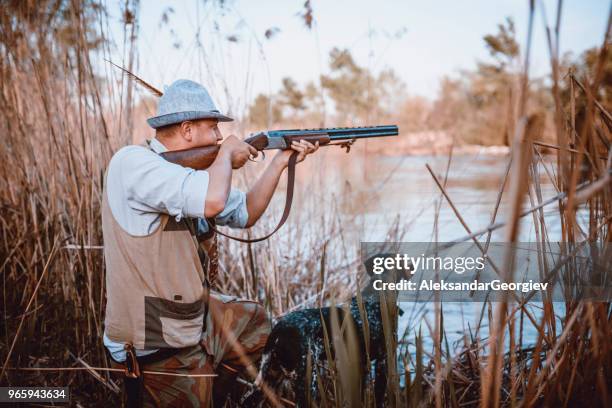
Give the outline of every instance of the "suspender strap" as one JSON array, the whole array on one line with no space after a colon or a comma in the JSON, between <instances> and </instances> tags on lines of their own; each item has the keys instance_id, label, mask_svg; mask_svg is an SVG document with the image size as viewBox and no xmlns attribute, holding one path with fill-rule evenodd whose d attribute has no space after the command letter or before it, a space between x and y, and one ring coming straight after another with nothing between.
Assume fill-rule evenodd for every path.
<instances>
[{"instance_id":1,"label":"suspender strap","mask_svg":"<svg viewBox=\"0 0 612 408\"><path fill-rule=\"evenodd\" d=\"M128 408L139 408L143 406L143 391L144 387L143 378L140 371L140 365L137 358L135 350L131 343L126 343L124 346L126 353L124 385L126 394L126 404Z\"/></svg>"},{"instance_id":2,"label":"suspender strap","mask_svg":"<svg viewBox=\"0 0 612 408\"><path fill-rule=\"evenodd\" d=\"M124 377L124 385L126 396L126 408L139 408L143 407L143 401L144 385L143 378L144 377L140 376L136 378Z\"/></svg>"},{"instance_id":3,"label":"suspender strap","mask_svg":"<svg viewBox=\"0 0 612 408\"><path fill-rule=\"evenodd\" d=\"M144 385L142 372L140 368L149 364L157 362L169 358L178 353L181 349L164 348L148 355L137 357L135 350L131 344L127 343L124 347L126 352L126 361L120 362L113 359L107 348L106 351L107 355L117 364L125 368L124 384L126 401L127 408L139 408L143 406L143 401Z\"/></svg>"}]
</instances>

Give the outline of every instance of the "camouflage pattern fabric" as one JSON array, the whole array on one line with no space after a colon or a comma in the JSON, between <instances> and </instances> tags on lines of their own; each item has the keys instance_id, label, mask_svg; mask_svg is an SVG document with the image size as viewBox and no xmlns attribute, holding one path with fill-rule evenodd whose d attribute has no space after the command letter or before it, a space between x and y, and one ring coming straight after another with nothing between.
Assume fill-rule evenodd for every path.
<instances>
[{"instance_id":1,"label":"camouflage pattern fabric","mask_svg":"<svg viewBox=\"0 0 612 408\"><path fill-rule=\"evenodd\" d=\"M244 373L248 364L256 366L271 329L270 322L262 306L256 302L211 292L209 299L209 310L206 323L206 328L199 345L181 350L170 358L140 367L141 370L162 371L185 374L214 374L222 368L228 368L235 374ZM212 407L213 385L217 386L216 377L182 377L144 374L144 393L143 398L145 407ZM215 389L215 394L231 393L231 389ZM237 388L235 383L226 383L223 388ZM123 366L113 362L114 367Z\"/></svg>"}]
</instances>

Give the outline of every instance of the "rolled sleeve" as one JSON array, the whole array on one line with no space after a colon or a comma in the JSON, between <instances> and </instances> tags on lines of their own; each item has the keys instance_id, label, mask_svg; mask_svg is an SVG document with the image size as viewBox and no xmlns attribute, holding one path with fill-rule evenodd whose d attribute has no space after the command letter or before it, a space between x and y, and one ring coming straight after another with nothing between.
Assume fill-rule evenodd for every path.
<instances>
[{"instance_id":1,"label":"rolled sleeve","mask_svg":"<svg viewBox=\"0 0 612 408\"><path fill-rule=\"evenodd\" d=\"M194 171L185 180L183 187L184 206L182 212L185 217L194 218L198 218L203 216L205 209L205 203L209 179L209 174L205 171Z\"/></svg>"},{"instance_id":2,"label":"rolled sleeve","mask_svg":"<svg viewBox=\"0 0 612 408\"><path fill-rule=\"evenodd\" d=\"M128 148L124 148L119 157L122 175L121 179L125 190L128 202L132 209L141 213L160 212L174 216L178 220L184 217L193 218L204 217L205 203L209 181L209 174L205 171L197 171L168 162L156 154L144 148L134 146Z\"/></svg>"},{"instance_id":3,"label":"rolled sleeve","mask_svg":"<svg viewBox=\"0 0 612 408\"><path fill-rule=\"evenodd\" d=\"M243 228L246 226L249 216L246 201L246 193L236 189L231 189L223 211L215 218L216 224L228 226L235 228Z\"/></svg>"}]
</instances>

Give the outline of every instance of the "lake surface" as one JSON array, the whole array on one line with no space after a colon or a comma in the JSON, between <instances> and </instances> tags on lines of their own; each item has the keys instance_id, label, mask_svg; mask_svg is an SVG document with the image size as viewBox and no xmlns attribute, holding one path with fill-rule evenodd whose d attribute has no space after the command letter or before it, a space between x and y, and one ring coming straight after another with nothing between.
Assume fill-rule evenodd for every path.
<instances>
[{"instance_id":1,"label":"lake surface","mask_svg":"<svg viewBox=\"0 0 612 408\"><path fill-rule=\"evenodd\" d=\"M402 241L412 242L449 241L468 235L424 165L429 164L441 181L446 171L449 158L442 156L406 156L402 157L375 157L368 160L364 166L358 161L352 161L342 168L340 183L349 191L345 203L354 214L363 214L363 221L360 228L351 232L361 241L375 241L384 240L390 224L398 216L407 233ZM508 161L508 156L463 155L453 157L448 173L446 191L471 230L476 231L489 225ZM554 203L544 208L550 240L557 240L560 235L560 227L558 221L558 208ZM521 227L520 242L534 241L533 217L524 217ZM544 172L541 181L543 199L554 196L556 191ZM496 220L503 221L507 218L509 206L505 192ZM503 241L505 231L501 229L493 232L492 241ZM437 220L437 239L433 229ZM532 206L526 201L525 207Z\"/></svg>"},{"instance_id":2,"label":"lake surface","mask_svg":"<svg viewBox=\"0 0 612 408\"><path fill-rule=\"evenodd\" d=\"M395 222L401 226L403 242L448 242L468 235L424 165L429 164L441 180L445 175L448 164L448 156L420 156L388 157L367 155L367 160L361 159L342 161L341 165L333 160L322 160L317 166L317 171L325 175L336 174L326 179L328 189L330 181L336 184L331 190L340 191L342 216L347 220L343 238L347 242L371 242L388 240L389 229ZM476 231L489 226L508 161L508 156L463 155L453 157L450 164L446 188L448 194L471 230ZM414 335L421 327L426 351L433 347L431 331L434 326L435 306L433 302L401 303L404 313L399 322L399 338L406 334L410 352L414 353ZM463 335L477 326L484 305L479 302L442 302L446 336L451 348L461 342ZM549 204L544 210L549 241L559 240L561 232L557 204ZM520 242L534 242L536 237L532 216L527 216L521 221ZM558 194L544 171L540 168L541 174L542 200ZM524 325L522 341L526 344L535 343L537 334L528 321ZM495 221L504 221L508 217L509 207L506 189ZM480 338L487 337L489 327L486 309L480 332ZM503 242L505 231L503 227L492 234L491 242ZM539 305L535 303L529 307L536 319L542 314ZM323 196L321 206L330 205ZM524 208L533 206L526 200ZM557 306L556 311L560 312L562 308ZM551 173L554 166L548 166ZM481 243L487 238L483 235Z\"/></svg>"},{"instance_id":3,"label":"lake surface","mask_svg":"<svg viewBox=\"0 0 612 408\"><path fill-rule=\"evenodd\" d=\"M303 253L309 251L323 235L319 230L321 224L332 223L334 218L339 218L343 229L331 237L328 258L336 256L338 265L356 255L360 242L400 241L405 242L450 242L468 235L425 166L429 164L440 179L444 178L449 160L444 156L408 156L394 157L366 154L356 149L348 155L329 149L321 149L319 153L298 167L296 196L290 222L278 234L280 242L288 242L294 251L297 244ZM475 155L455 155L450 163L446 185L446 191L472 232L487 227L490 223L509 158L505 156ZM468 329L475 330L484 304L475 302L442 302L446 337L451 348L458 344ZM406 334L408 343L413 342L415 333L422 329L425 350L431 350L433 345L431 331L434 326L435 306L433 302L400 303L404 313L399 322L398 333L400 338ZM557 205L553 203L543 208L549 241L559 241L561 232ZM536 238L532 215L522 218L519 242L533 242ZM540 168L542 201L558 194L544 170ZM509 210L507 186L495 221L506 221ZM526 320L522 336L524 345L535 342L537 333ZM279 192L274 198L272 214L280 214L285 195ZM503 242L506 230L502 228L492 233L491 242ZM480 333L481 338L488 337L489 326L485 310ZM529 307L537 319L541 314L539 305L535 303ZM332 216L322 217L321 212L331 212ZM414 354L414 345L409 343L409 350ZM398 233L389 234L396 225ZM533 206L526 200L524 208ZM479 241L484 242L487 235L483 235ZM547 167L551 174L554 165ZM556 307L556 313L564 308Z\"/></svg>"}]
</instances>

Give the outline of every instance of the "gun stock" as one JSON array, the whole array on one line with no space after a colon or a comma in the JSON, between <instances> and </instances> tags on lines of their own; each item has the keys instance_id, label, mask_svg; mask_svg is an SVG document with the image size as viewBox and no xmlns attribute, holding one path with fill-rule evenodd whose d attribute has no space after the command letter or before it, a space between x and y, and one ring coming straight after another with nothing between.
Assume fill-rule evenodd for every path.
<instances>
[{"instance_id":1,"label":"gun stock","mask_svg":"<svg viewBox=\"0 0 612 408\"><path fill-rule=\"evenodd\" d=\"M171 151L162 153L161 156L168 161L179 165L197 170L203 170L209 167L214 161L219 151L220 147L217 145L215 146L211 146L194 148L182 150Z\"/></svg>"},{"instance_id":2,"label":"gun stock","mask_svg":"<svg viewBox=\"0 0 612 408\"><path fill-rule=\"evenodd\" d=\"M210 146L165 152L160 155L167 161L197 170L204 170L211 166L216 158L221 146L217 145L215 146ZM244 141L249 144L259 151L263 150L267 145L267 137L262 134L258 134L248 138Z\"/></svg>"}]
</instances>

